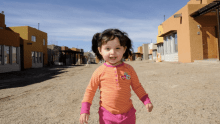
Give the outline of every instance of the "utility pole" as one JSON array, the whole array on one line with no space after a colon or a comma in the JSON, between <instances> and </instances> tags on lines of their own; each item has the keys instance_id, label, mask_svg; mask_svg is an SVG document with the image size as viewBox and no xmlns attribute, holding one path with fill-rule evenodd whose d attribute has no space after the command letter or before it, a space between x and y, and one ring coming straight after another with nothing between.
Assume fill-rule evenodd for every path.
<instances>
[{"instance_id":1,"label":"utility pole","mask_svg":"<svg viewBox=\"0 0 220 124\"><path fill-rule=\"evenodd\" d=\"M38 24L38 31L39 29L39 22Z\"/></svg>"},{"instance_id":2,"label":"utility pole","mask_svg":"<svg viewBox=\"0 0 220 124\"><path fill-rule=\"evenodd\" d=\"M164 16L164 22L165 20L165 14Z\"/></svg>"}]
</instances>

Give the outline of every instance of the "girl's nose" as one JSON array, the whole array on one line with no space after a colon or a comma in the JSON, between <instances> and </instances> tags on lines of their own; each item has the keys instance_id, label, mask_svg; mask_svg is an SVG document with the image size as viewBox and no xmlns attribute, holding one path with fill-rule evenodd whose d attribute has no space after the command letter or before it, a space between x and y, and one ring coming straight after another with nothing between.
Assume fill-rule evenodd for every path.
<instances>
[{"instance_id":1,"label":"girl's nose","mask_svg":"<svg viewBox=\"0 0 220 124\"><path fill-rule=\"evenodd\" d=\"M113 49L109 52L112 54L116 53L115 52L115 50Z\"/></svg>"}]
</instances>

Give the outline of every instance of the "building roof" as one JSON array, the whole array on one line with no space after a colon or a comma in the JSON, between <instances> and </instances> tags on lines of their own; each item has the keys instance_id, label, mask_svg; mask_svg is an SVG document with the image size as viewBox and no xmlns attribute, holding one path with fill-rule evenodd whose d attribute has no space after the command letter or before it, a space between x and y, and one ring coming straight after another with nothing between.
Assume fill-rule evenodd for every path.
<instances>
[{"instance_id":1,"label":"building roof","mask_svg":"<svg viewBox=\"0 0 220 124\"><path fill-rule=\"evenodd\" d=\"M201 16L199 15L203 15L218 8L220 8L220 0L216 0L207 5L196 11L189 16L196 18L195 17Z\"/></svg>"},{"instance_id":2,"label":"building roof","mask_svg":"<svg viewBox=\"0 0 220 124\"><path fill-rule=\"evenodd\" d=\"M74 53L82 53L84 52L80 52L71 50L59 50L59 52L63 52Z\"/></svg>"},{"instance_id":3,"label":"building roof","mask_svg":"<svg viewBox=\"0 0 220 124\"><path fill-rule=\"evenodd\" d=\"M159 36L157 37L163 37L171 33L177 32L177 30L171 30L167 32L162 34Z\"/></svg>"},{"instance_id":4,"label":"building roof","mask_svg":"<svg viewBox=\"0 0 220 124\"><path fill-rule=\"evenodd\" d=\"M164 43L162 42L158 42L160 43L155 43L155 45L162 44Z\"/></svg>"}]
</instances>

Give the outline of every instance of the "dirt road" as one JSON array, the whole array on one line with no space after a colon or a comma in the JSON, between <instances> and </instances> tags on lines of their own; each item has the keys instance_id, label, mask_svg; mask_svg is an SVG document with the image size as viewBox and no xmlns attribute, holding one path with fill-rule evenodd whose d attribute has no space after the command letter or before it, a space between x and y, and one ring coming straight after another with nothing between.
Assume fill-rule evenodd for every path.
<instances>
[{"instance_id":1,"label":"dirt road","mask_svg":"<svg viewBox=\"0 0 220 124\"><path fill-rule=\"evenodd\" d=\"M210 124L220 124L220 64L202 64L188 63L190 64L164 62L160 63L153 63L149 61L135 61L131 62L125 62L133 66L137 73L140 81L146 91L149 95L154 106L153 112L148 113L145 107L132 90L132 99L136 111L136 124ZM18 73L14 73L0 74L0 124L79 124L79 115L83 96L92 74L97 67L102 64L92 64L89 66L78 66L64 67L58 66L49 68L33 69ZM97 90L92 106L91 105L89 124L98 124L99 90Z\"/></svg>"}]
</instances>

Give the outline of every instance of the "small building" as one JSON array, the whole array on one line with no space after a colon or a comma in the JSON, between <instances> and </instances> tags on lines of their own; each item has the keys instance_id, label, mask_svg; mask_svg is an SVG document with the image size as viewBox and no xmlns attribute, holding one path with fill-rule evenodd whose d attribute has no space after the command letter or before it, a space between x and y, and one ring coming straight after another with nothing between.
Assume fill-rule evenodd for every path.
<instances>
[{"instance_id":1,"label":"small building","mask_svg":"<svg viewBox=\"0 0 220 124\"><path fill-rule=\"evenodd\" d=\"M142 46L139 46L135 56L135 61L137 58L141 58L142 61L143 57L143 53Z\"/></svg>"},{"instance_id":2,"label":"small building","mask_svg":"<svg viewBox=\"0 0 220 124\"><path fill-rule=\"evenodd\" d=\"M61 52L59 52L61 49L61 47L53 44L49 45L47 45L48 59L48 64L51 65L61 65L64 63L60 63L61 59L60 61L61 57L60 59L61 55Z\"/></svg>"},{"instance_id":3,"label":"small building","mask_svg":"<svg viewBox=\"0 0 220 124\"><path fill-rule=\"evenodd\" d=\"M220 46L219 33L219 9L220 1L216 0L190 0L185 6L175 13L160 25L158 26L157 47L159 53L161 53L162 60L167 61L176 61L184 63L188 63L193 62L196 60L201 60L212 59L219 60L220 49L219 44Z\"/></svg>"},{"instance_id":4,"label":"small building","mask_svg":"<svg viewBox=\"0 0 220 124\"><path fill-rule=\"evenodd\" d=\"M84 50L82 49L78 49L73 47L72 49L71 47L71 49L65 46L61 46L61 50L59 51L61 54L60 58L60 62L61 62L65 65L70 65L75 64L73 65L77 64L81 64L84 62L82 61L84 54Z\"/></svg>"},{"instance_id":5,"label":"small building","mask_svg":"<svg viewBox=\"0 0 220 124\"><path fill-rule=\"evenodd\" d=\"M143 44L142 47L143 56L143 60L149 60L149 56L148 58L149 54L149 49L148 44Z\"/></svg>"},{"instance_id":6,"label":"small building","mask_svg":"<svg viewBox=\"0 0 220 124\"><path fill-rule=\"evenodd\" d=\"M88 64L95 63L99 63L99 61L95 54L91 49L90 51L86 52L85 53L85 57L87 61L86 64L88 61Z\"/></svg>"},{"instance_id":7,"label":"small building","mask_svg":"<svg viewBox=\"0 0 220 124\"><path fill-rule=\"evenodd\" d=\"M73 51L79 52L81 53L76 53L75 62L79 64L83 64L83 62L84 50L82 49L80 49L73 47L70 49Z\"/></svg>"},{"instance_id":8,"label":"small building","mask_svg":"<svg viewBox=\"0 0 220 124\"><path fill-rule=\"evenodd\" d=\"M149 59L150 60L155 60L156 59L157 51L157 45L153 44L155 43L152 43L148 44L149 53L148 51L149 55L148 57Z\"/></svg>"},{"instance_id":9,"label":"small building","mask_svg":"<svg viewBox=\"0 0 220 124\"><path fill-rule=\"evenodd\" d=\"M21 69L20 51L20 38L19 34L12 31L11 30L10 28L6 27L5 22L5 16L3 10L1 14L0 12L0 73L2 73L14 71L20 71Z\"/></svg>"},{"instance_id":10,"label":"small building","mask_svg":"<svg viewBox=\"0 0 220 124\"><path fill-rule=\"evenodd\" d=\"M129 58L125 59L125 61L134 61L135 59L135 54L132 50L131 53L133 54L127 57Z\"/></svg>"},{"instance_id":11,"label":"small building","mask_svg":"<svg viewBox=\"0 0 220 124\"><path fill-rule=\"evenodd\" d=\"M11 30L19 34L20 34L20 40L21 58L21 68L24 69L33 68L37 68L45 66L48 64L47 44L47 33L44 32L37 29L33 28L29 26L18 26L16 27L9 27Z\"/></svg>"}]
</instances>

